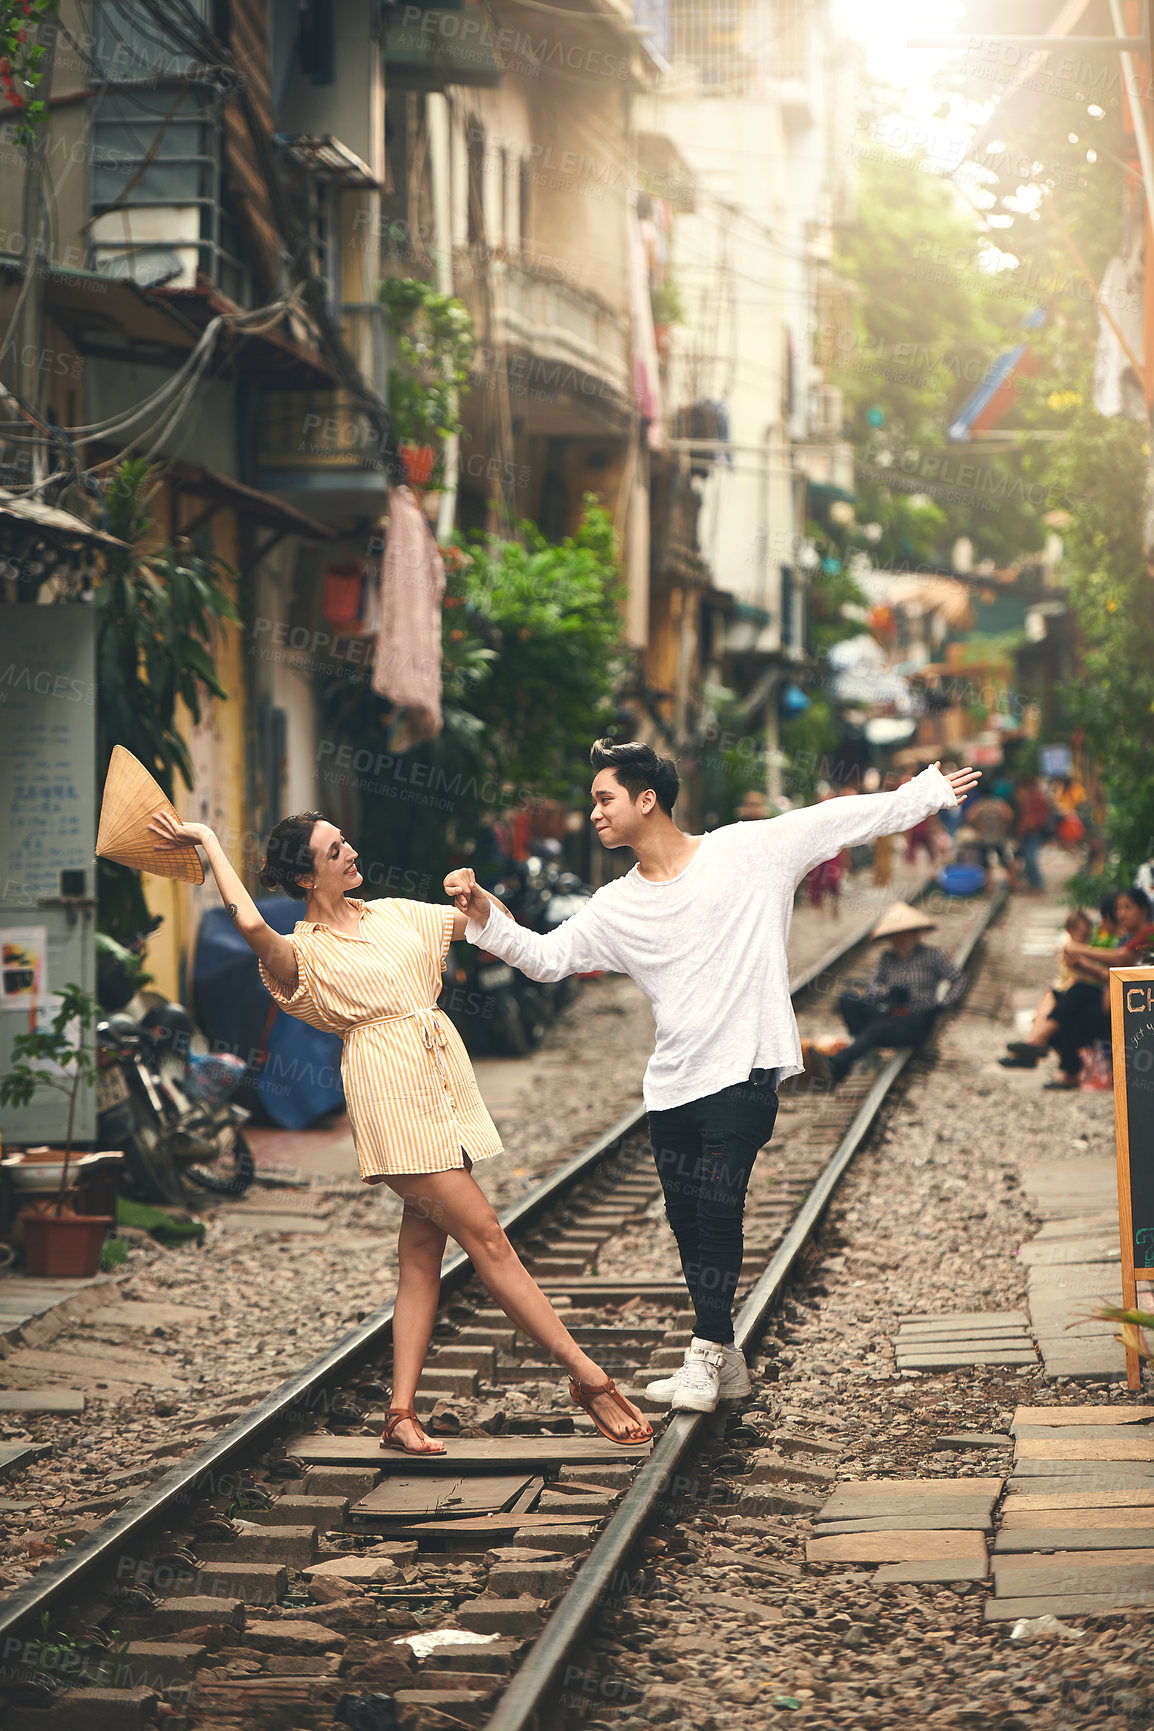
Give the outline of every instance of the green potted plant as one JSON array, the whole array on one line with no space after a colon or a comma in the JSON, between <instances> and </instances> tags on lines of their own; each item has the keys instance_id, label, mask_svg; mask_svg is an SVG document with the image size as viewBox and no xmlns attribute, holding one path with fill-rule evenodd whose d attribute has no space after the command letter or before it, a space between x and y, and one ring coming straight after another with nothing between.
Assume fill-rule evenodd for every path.
<instances>
[{"instance_id":1,"label":"green potted plant","mask_svg":"<svg viewBox=\"0 0 1154 1731\"><path fill-rule=\"evenodd\" d=\"M14 1037L11 1068L0 1079L0 1105L27 1106L39 1088L54 1087L68 1098L68 1114L64 1148L55 1152L63 1165L54 1207L51 1213L26 1212L22 1215L27 1273L58 1278L89 1277L97 1272L101 1246L108 1228L115 1224L113 1216L76 1214L67 1204L76 1105L82 1087L94 1087L97 1069L92 1052L85 1048L84 1036L94 1025L99 1011L95 997L74 983L64 986L58 1008L49 1028L26 1031ZM75 1043L69 1031L75 1023L80 1035Z\"/></svg>"},{"instance_id":2,"label":"green potted plant","mask_svg":"<svg viewBox=\"0 0 1154 1731\"><path fill-rule=\"evenodd\" d=\"M674 326L685 322L685 310L678 285L672 277L667 277L665 281L651 290L651 303L655 340L659 355L663 359L668 359L672 349L672 334Z\"/></svg>"},{"instance_id":3,"label":"green potted plant","mask_svg":"<svg viewBox=\"0 0 1154 1731\"><path fill-rule=\"evenodd\" d=\"M475 346L472 322L463 301L438 291L433 285L415 278L386 278L378 284L378 299L386 310L396 345L396 363L389 372L389 404L397 434L399 449L410 485L423 487L431 483L444 441L463 430L457 411L458 395L466 388Z\"/></svg>"}]
</instances>

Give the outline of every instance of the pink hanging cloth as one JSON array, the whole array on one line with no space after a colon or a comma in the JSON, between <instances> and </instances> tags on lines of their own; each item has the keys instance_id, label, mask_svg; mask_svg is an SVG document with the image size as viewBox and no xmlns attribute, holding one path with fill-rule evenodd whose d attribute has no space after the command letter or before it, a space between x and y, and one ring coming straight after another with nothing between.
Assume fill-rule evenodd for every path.
<instances>
[{"instance_id":1,"label":"pink hanging cloth","mask_svg":"<svg viewBox=\"0 0 1154 1731\"><path fill-rule=\"evenodd\" d=\"M389 527L381 569L379 612L371 688L405 711L392 742L393 751L402 752L441 732L441 617L445 580L444 567L436 541L415 496L407 485L398 485L391 493Z\"/></svg>"}]
</instances>

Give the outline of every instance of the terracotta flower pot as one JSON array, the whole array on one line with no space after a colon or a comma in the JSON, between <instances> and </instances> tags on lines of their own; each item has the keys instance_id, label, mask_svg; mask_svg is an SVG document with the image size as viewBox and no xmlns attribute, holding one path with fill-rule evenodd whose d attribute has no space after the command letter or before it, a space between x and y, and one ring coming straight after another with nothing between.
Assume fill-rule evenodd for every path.
<instances>
[{"instance_id":1,"label":"terracotta flower pot","mask_svg":"<svg viewBox=\"0 0 1154 1731\"><path fill-rule=\"evenodd\" d=\"M107 1230L116 1224L113 1216L87 1216L26 1213L23 1218L26 1272L32 1277L66 1278L90 1278L98 1272L100 1252Z\"/></svg>"},{"instance_id":2,"label":"terracotta flower pot","mask_svg":"<svg viewBox=\"0 0 1154 1731\"><path fill-rule=\"evenodd\" d=\"M431 445L419 445L407 442L400 444L399 449L408 482L411 486L427 486L431 477L435 461L435 448Z\"/></svg>"}]
</instances>

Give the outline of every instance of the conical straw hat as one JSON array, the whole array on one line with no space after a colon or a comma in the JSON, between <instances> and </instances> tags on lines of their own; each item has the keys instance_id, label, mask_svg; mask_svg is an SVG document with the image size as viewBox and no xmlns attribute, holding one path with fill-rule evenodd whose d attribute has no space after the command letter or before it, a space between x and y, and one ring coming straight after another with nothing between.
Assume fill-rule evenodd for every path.
<instances>
[{"instance_id":1,"label":"conical straw hat","mask_svg":"<svg viewBox=\"0 0 1154 1731\"><path fill-rule=\"evenodd\" d=\"M903 901L897 901L890 906L880 920L871 934L874 940L895 935L904 932L936 929L936 923Z\"/></svg>"},{"instance_id":2,"label":"conical straw hat","mask_svg":"<svg viewBox=\"0 0 1154 1731\"><path fill-rule=\"evenodd\" d=\"M105 784L96 849L97 855L151 874L199 884L204 882L204 871L193 843L167 849L158 848L159 839L147 826L157 811L166 810L177 822L181 821L167 795L146 768L126 749L118 745L114 747Z\"/></svg>"}]
</instances>

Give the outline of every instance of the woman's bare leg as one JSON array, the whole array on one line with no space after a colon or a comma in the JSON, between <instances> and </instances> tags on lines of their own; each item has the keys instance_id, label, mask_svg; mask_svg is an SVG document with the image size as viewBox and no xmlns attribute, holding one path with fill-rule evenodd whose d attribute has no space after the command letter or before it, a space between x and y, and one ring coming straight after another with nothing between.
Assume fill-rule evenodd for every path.
<instances>
[{"instance_id":1,"label":"woman's bare leg","mask_svg":"<svg viewBox=\"0 0 1154 1731\"><path fill-rule=\"evenodd\" d=\"M399 1272L393 1324L393 1378L391 1407L411 1409L433 1329L440 1292L440 1275L447 1233L421 1209L406 1203L398 1239ZM431 1442L411 1419L397 1425L394 1435L406 1448L415 1452L444 1453L444 1445Z\"/></svg>"},{"instance_id":2,"label":"woman's bare leg","mask_svg":"<svg viewBox=\"0 0 1154 1731\"><path fill-rule=\"evenodd\" d=\"M505 1234L487 1197L469 1172L458 1169L440 1173L389 1177L388 1184L406 1202L406 1216L411 1207L454 1239L468 1255L483 1284L513 1323L560 1363L578 1382L600 1385L607 1375L575 1342L550 1303L524 1267ZM600 1419L616 1437L646 1440L652 1429L637 1408L629 1403L633 1424L609 1396L593 1403Z\"/></svg>"}]
</instances>

